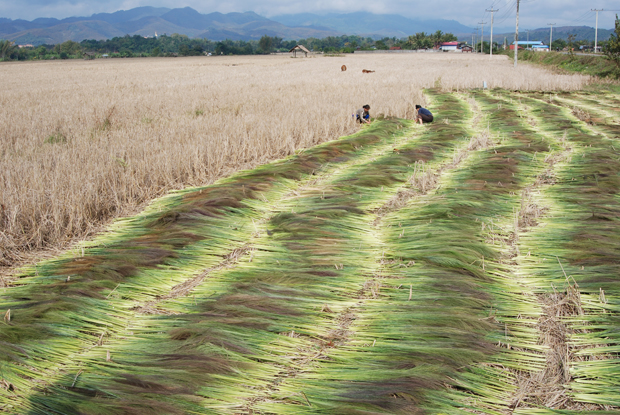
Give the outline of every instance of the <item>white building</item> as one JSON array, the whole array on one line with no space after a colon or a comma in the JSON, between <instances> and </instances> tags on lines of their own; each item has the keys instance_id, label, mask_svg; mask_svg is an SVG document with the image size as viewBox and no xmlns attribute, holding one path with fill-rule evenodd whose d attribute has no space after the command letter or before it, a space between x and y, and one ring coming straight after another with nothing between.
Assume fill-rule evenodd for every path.
<instances>
[{"instance_id":1,"label":"white building","mask_svg":"<svg viewBox=\"0 0 620 415\"><path fill-rule=\"evenodd\" d=\"M443 42L440 48L443 52L456 52L460 51L458 48L458 42Z\"/></svg>"}]
</instances>

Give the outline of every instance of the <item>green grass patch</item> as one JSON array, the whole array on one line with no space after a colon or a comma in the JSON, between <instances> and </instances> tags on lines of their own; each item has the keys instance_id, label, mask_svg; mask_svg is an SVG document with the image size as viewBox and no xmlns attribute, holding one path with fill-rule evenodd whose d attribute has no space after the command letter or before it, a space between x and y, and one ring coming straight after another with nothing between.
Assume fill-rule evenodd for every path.
<instances>
[{"instance_id":1,"label":"green grass patch","mask_svg":"<svg viewBox=\"0 0 620 415\"><path fill-rule=\"evenodd\" d=\"M520 51L518 55L519 60L552 67L568 72L578 72L583 74L605 78L609 77L614 78L618 78L620 74L615 64L603 56L587 55L571 55L562 53L552 52L545 53L541 52L525 51ZM509 57L514 60L514 53L510 52Z\"/></svg>"}]
</instances>

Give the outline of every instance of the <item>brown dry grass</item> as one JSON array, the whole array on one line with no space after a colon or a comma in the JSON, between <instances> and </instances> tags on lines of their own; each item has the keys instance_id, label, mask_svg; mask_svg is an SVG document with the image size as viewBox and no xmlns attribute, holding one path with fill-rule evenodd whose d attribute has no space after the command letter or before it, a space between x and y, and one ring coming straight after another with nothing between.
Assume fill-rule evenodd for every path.
<instances>
[{"instance_id":1,"label":"brown dry grass","mask_svg":"<svg viewBox=\"0 0 620 415\"><path fill-rule=\"evenodd\" d=\"M133 213L146 202L175 188L207 184L234 171L285 156L303 148L353 132L357 128L350 115L363 104L371 104L371 113L412 118L415 103L425 103L420 89L436 86L451 90L479 87L485 79L490 87L526 90L580 90L590 79L579 75L555 75L540 68L523 65L515 72L506 58L431 54L390 54L292 59L286 56L248 57L216 57L11 63L0 64L3 80L0 96L0 266L11 266L31 252L45 248L66 246L76 239L90 236L113 217ZM361 68L370 68L377 72L363 75ZM341 73L340 65L346 64L349 70Z\"/></svg>"}]
</instances>

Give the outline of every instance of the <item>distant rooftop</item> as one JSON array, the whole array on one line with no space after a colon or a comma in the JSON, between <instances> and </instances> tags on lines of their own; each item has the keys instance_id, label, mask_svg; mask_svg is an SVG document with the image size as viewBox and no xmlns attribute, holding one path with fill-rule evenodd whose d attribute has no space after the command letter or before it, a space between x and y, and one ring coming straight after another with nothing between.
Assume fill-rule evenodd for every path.
<instances>
[{"instance_id":1,"label":"distant rooftop","mask_svg":"<svg viewBox=\"0 0 620 415\"><path fill-rule=\"evenodd\" d=\"M542 45L545 44L541 41L517 41L518 45L526 45L531 46L538 45ZM514 41L512 44L514 45Z\"/></svg>"}]
</instances>

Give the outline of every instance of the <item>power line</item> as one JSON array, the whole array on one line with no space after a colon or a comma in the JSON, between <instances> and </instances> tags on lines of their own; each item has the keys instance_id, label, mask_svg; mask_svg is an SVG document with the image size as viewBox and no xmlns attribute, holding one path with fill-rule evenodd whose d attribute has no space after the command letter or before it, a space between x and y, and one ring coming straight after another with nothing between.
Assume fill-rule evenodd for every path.
<instances>
[{"instance_id":1,"label":"power line","mask_svg":"<svg viewBox=\"0 0 620 415\"><path fill-rule=\"evenodd\" d=\"M510 17L511 17L513 12L517 6L518 0L515 0L504 13L499 16L498 19L499 19L498 24L502 23Z\"/></svg>"},{"instance_id":2,"label":"power line","mask_svg":"<svg viewBox=\"0 0 620 415\"><path fill-rule=\"evenodd\" d=\"M591 17L592 11L588 10L580 16L564 24L567 26L568 26L579 23L584 22L590 19Z\"/></svg>"},{"instance_id":3,"label":"power line","mask_svg":"<svg viewBox=\"0 0 620 415\"><path fill-rule=\"evenodd\" d=\"M505 9L505 12L499 16L499 19L505 19L511 16L512 16L512 12L515 10L516 4L516 0L515 0L507 7L509 8Z\"/></svg>"}]
</instances>

